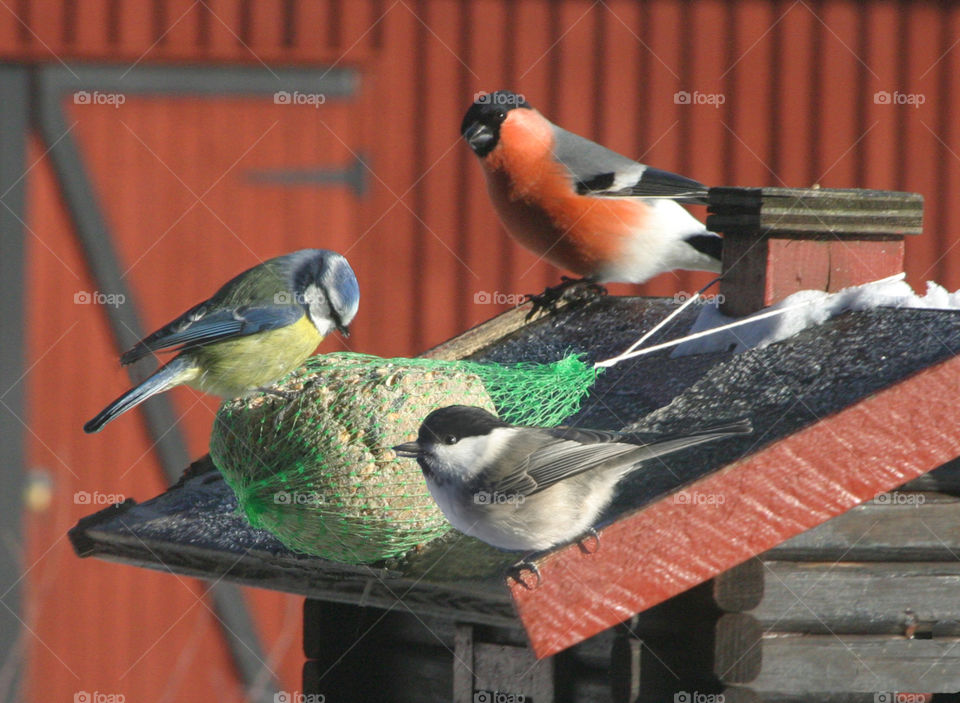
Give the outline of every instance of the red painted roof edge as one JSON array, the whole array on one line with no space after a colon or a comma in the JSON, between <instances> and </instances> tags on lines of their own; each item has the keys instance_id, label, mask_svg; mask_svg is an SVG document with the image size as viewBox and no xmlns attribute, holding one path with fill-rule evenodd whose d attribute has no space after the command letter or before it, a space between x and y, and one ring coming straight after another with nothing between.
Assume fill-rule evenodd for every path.
<instances>
[{"instance_id":1,"label":"red painted roof edge","mask_svg":"<svg viewBox=\"0 0 960 703\"><path fill-rule=\"evenodd\" d=\"M543 582L533 591L509 581L516 608L538 659L552 655L694 586L852 508L960 456L960 356L921 371L905 379L709 475L626 516L602 530L599 549L587 555L575 544L561 548L537 562Z\"/></svg>"}]
</instances>

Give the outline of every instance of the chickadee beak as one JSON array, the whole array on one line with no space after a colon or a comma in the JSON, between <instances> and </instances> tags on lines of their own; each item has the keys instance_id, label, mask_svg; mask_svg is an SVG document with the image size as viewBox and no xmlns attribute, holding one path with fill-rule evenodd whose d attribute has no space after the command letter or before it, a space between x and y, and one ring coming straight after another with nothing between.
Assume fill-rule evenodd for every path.
<instances>
[{"instance_id":1,"label":"chickadee beak","mask_svg":"<svg viewBox=\"0 0 960 703\"><path fill-rule=\"evenodd\" d=\"M393 449L399 457L416 458L420 455L420 445L416 442L410 442L394 446Z\"/></svg>"},{"instance_id":2,"label":"chickadee beak","mask_svg":"<svg viewBox=\"0 0 960 703\"><path fill-rule=\"evenodd\" d=\"M466 131L463 136L473 150L479 150L494 140L494 135L491 129L485 125L479 122L474 122Z\"/></svg>"}]
</instances>

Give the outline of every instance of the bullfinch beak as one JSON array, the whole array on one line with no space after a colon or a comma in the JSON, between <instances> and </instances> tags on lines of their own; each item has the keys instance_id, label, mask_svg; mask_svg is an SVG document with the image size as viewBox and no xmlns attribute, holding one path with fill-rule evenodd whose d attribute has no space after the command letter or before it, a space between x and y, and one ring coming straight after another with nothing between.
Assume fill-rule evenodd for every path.
<instances>
[{"instance_id":1,"label":"bullfinch beak","mask_svg":"<svg viewBox=\"0 0 960 703\"><path fill-rule=\"evenodd\" d=\"M487 126L479 122L474 122L466 131L463 136L473 150L482 149L496 138L493 131Z\"/></svg>"}]
</instances>

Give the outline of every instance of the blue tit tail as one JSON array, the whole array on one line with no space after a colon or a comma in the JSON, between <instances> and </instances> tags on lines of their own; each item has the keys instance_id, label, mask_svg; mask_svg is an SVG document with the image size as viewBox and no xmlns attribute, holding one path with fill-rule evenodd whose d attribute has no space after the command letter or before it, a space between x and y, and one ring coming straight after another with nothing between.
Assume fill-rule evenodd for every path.
<instances>
[{"instance_id":1,"label":"blue tit tail","mask_svg":"<svg viewBox=\"0 0 960 703\"><path fill-rule=\"evenodd\" d=\"M92 419L85 424L83 428L86 433L94 433L99 431L109 422L153 396L194 378L197 373L197 369L188 355L180 355L157 371L139 385L131 389L111 403Z\"/></svg>"}]
</instances>

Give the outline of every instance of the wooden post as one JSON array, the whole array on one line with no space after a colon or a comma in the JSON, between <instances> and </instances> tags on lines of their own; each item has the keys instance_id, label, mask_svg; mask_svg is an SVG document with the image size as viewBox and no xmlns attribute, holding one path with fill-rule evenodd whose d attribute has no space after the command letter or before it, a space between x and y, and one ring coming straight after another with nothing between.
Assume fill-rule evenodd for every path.
<instances>
[{"instance_id":1,"label":"wooden post","mask_svg":"<svg viewBox=\"0 0 960 703\"><path fill-rule=\"evenodd\" d=\"M517 701L528 700L550 702L555 700L554 659L538 661L529 648L505 644L484 642L477 637L477 628L469 624L457 625L454 664L454 703L473 703L477 701Z\"/></svg>"},{"instance_id":2,"label":"wooden post","mask_svg":"<svg viewBox=\"0 0 960 703\"><path fill-rule=\"evenodd\" d=\"M707 228L724 235L721 311L732 316L747 315L803 289L834 291L893 275L903 270L905 235L922 233L923 197L915 193L850 189L731 188L714 188L709 191Z\"/></svg>"}]
</instances>

